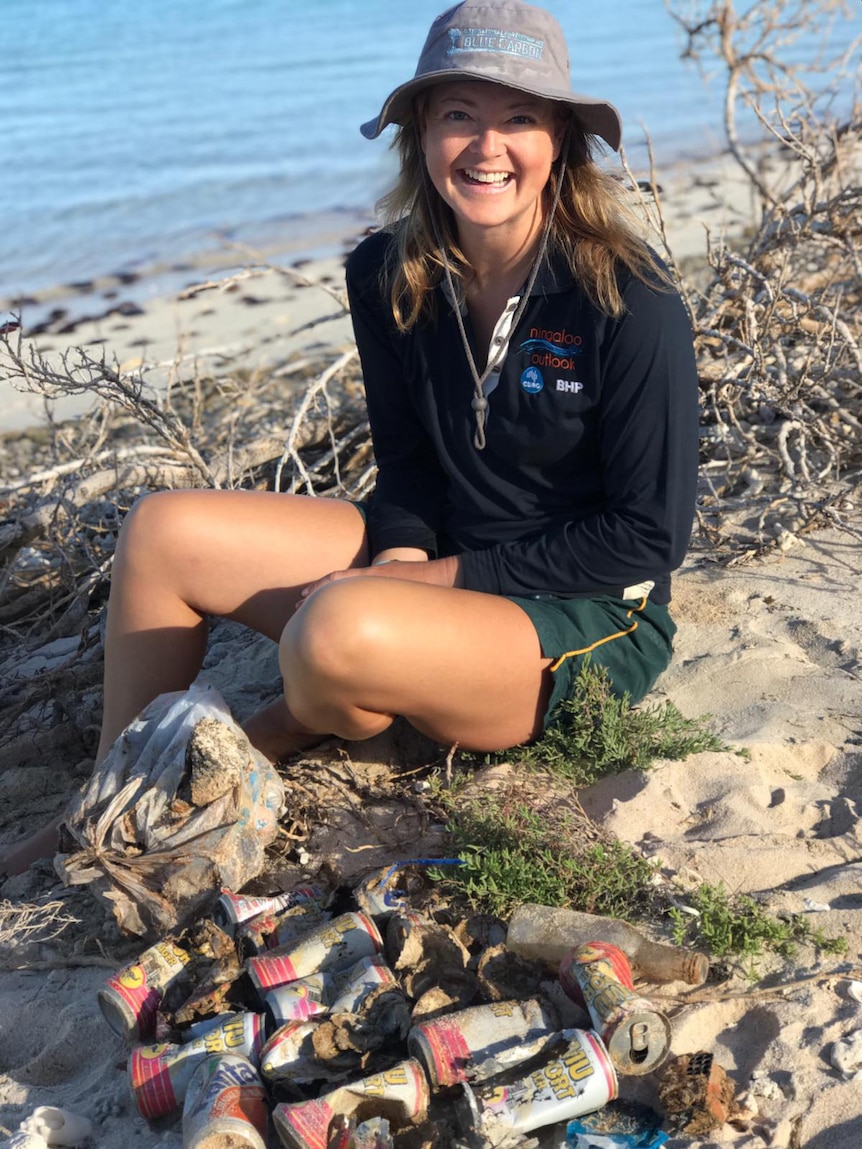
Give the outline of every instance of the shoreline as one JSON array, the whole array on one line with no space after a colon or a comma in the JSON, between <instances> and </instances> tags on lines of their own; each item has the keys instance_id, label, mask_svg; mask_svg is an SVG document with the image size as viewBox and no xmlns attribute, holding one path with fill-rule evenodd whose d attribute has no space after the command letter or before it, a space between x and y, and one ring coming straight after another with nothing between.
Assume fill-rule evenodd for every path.
<instances>
[{"instance_id":1,"label":"shoreline","mask_svg":"<svg viewBox=\"0 0 862 1149\"><path fill-rule=\"evenodd\" d=\"M350 343L352 336L349 320L326 292L309 289L270 269L243 276L243 270L258 266L291 269L328 288L342 287L344 259L375 220L372 210L365 213L330 213L293 219L281 230L270 233L255 247L234 242L201 249L194 258L160 263L132 272L117 272L77 283L59 284L17 300L0 300L0 323L21 314L24 340L46 355L60 357L78 347L118 365L122 371L145 371L147 382L159 386L178 364L190 360L215 366L254 368L274 364L307 347L310 330L338 349ZM739 235L754 216L749 183L726 152L695 163L655 170L673 257L683 264L706 261L706 231ZM22 431L46 422L42 397L15 390L6 380L0 378L0 435ZM61 420L83 414L90 404L81 396L55 402L54 417ZM190 286L236 278L233 283L183 298ZM645 179L649 174L634 168L636 178ZM661 246L654 230L650 238Z\"/></svg>"}]
</instances>

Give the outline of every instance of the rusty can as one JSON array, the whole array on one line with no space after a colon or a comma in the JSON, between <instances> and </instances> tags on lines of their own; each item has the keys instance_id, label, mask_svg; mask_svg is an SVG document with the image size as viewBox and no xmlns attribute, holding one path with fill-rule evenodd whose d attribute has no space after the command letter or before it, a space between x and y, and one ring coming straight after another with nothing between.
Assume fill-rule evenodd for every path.
<instances>
[{"instance_id":1,"label":"rusty can","mask_svg":"<svg viewBox=\"0 0 862 1149\"><path fill-rule=\"evenodd\" d=\"M496 1002L459 1011L413 1026L408 1035L408 1050L423 1064L434 1089L455 1085L468 1079L483 1080L527 1060L558 1040L558 1015L551 1003L537 999L522 1001Z\"/></svg>"},{"instance_id":2,"label":"rusty can","mask_svg":"<svg viewBox=\"0 0 862 1149\"><path fill-rule=\"evenodd\" d=\"M98 991L97 998L103 1016L114 1032L131 1043L148 1040L154 1036L157 1010L169 985L181 975L191 960L189 953L171 941L163 940L143 952L135 962L125 967L106 981L105 985Z\"/></svg>"},{"instance_id":3,"label":"rusty can","mask_svg":"<svg viewBox=\"0 0 862 1149\"><path fill-rule=\"evenodd\" d=\"M189 1084L183 1111L183 1149L266 1149L267 1115L266 1094L262 1083L251 1062L241 1056L220 1054L206 1058L196 1069Z\"/></svg>"},{"instance_id":4,"label":"rusty can","mask_svg":"<svg viewBox=\"0 0 862 1149\"><path fill-rule=\"evenodd\" d=\"M277 1105L273 1114L274 1124L285 1149L326 1149L330 1124L336 1114L351 1115L361 1108L364 1115L384 1115L400 1126L419 1123L426 1117L429 1101L428 1082L418 1062L410 1059L398 1063L387 1070L334 1090L315 1100L301 1103Z\"/></svg>"},{"instance_id":5,"label":"rusty can","mask_svg":"<svg viewBox=\"0 0 862 1149\"><path fill-rule=\"evenodd\" d=\"M568 996L585 1002L595 1029L600 1034L617 1071L622 1075L637 1076L649 1073L664 1061L670 1049L671 1027L666 1017L633 989L631 970L625 955L618 948L607 943L594 942L571 950L562 960L560 967L560 982ZM575 985L580 993L576 996L574 990Z\"/></svg>"},{"instance_id":6,"label":"rusty can","mask_svg":"<svg viewBox=\"0 0 862 1149\"><path fill-rule=\"evenodd\" d=\"M372 920L363 914L351 911L320 926L301 939L276 951L247 959L246 969L257 990L262 993L313 973L343 969L362 958L380 952L383 947L382 939Z\"/></svg>"},{"instance_id":7,"label":"rusty can","mask_svg":"<svg viewBox=\"0 0 862 1149\"><path fill-rule=\"evenodd\" d=\"M235 933L237 927L254 918L264 914L276 914L291 907L313 903L321 906L326 894L321 889L311 886L299 886L291 891L272 896L254 896L235 893L225 888L221 889L221 895L213 910L213 920L216 925L230 933Z\"/></svg>"},{"instance_id":8,"label":"rusty can","mask_svg":"<svg viewBox=\"0 0 862 1149\"><path fill-rule=\"evenodd\" d=\"M257 1066L265 1039L262 1016L250 1013L229 1015L222 1024L209 1030L205 1035L181 1045L164 1043L137 1047L130 1055L128 1071L133 1098L142 1116L150 1121L174 1111L182 1106L192 1077L200 1063L210 1056L229 1053L243 1056Z\"/></svg>"},{"instance_id":9,"label":"rusty can","mask_svg":"<svg viewBox=\"0 0 862 1149\"><path fill-rule=\"evenodd\" d=\"M570 1040L568 1046L559 1056L539 1067L522 1079L502 1085L488 1085L473 1089L465 1084L464 1089L470 1112L470 1123L483 1138L489 1134L506 1131L525 1133L598 1110L618 1096L618 1081L614 1066L600 1038L593 1031L571 1030L566 1032ZM497 1143L497 1137L488 1137L489 1142Z\"/></svg>"}]
</instances>

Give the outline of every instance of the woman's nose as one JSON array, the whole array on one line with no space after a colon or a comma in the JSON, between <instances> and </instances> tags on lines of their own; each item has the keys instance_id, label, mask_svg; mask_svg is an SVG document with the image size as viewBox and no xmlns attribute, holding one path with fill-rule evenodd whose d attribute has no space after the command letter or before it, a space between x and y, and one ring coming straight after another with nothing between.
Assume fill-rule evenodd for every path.
<instances>
[{"instance_id":1,"label":"woman's nose","mask_svg":"<svg viewBox=\"0 0 862 1149\"><path fill-rule=\"evenodd\" d=\"M500 154L503 149L503 138L500 132L494 127L486 127L478 131L473 141L473 149L477 154L487 158L494 157Z\"/></svg>"}]
</instances>

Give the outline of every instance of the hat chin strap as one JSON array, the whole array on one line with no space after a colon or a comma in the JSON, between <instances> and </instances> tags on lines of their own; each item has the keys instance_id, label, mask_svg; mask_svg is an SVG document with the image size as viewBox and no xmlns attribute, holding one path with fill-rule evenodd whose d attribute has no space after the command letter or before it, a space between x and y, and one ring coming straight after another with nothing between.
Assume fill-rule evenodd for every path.
<instances>
[{"instance_id":1,"label":"hat chin strap","mask_svg":"<svg viewBox=\"0 0 862 1149\"><path fill-rule=\"evenodd\" d=\"M423 189L450 296L453 303L456 320L466 357L474 382L474 392L471 403L475 416L476 426L473 442L476 450L483 450L487 444L485 431L489 402L483 390L484 384L494 369L495 362L492 356L482 374L478 371L465 329L445 245L442 238L433 200L430 191L430 179L423 157L422 166ZM544 225L540 244L518 306L512 318L511 331L515 330L527 307L532 289L547 251L551 229L561 195L567 164L570 132L567 128L560 154L561 158L557 182L552 205ZM417 144L422 155L421 142L418 127L414 125Z\"/></svg>"}]
</instances>

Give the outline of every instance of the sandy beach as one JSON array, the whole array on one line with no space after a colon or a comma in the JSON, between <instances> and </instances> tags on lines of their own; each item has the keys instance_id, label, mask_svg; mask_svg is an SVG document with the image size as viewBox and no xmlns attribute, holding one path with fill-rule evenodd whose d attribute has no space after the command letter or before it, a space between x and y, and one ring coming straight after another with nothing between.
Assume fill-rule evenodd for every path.
<instances>
[{"instance_id":1,"label":"sandy beach","mask_svg":"<svg viewBox=\"0 0 862 1149\"><path fill-rule=\"evenodd\" d=\"M674 1054L710 1050L731 1077L744 1115L706 1139L671 1138L671 1149L719 1145L746 1149L856 1149L862 1139L862 1090L831 1061L833 1046L862 1032L862 849L857 808L862 799L861 711L862 667L857 609L862 503L843 505L843 521L857 533L835 528L789 534L784 543L729 566L696 546L675 580L673 610L679 627L675 658L648 702L672 701L687 718L711 715L714 728L731 749L658 764L648 772L627 771L579 792L589 818L640 850L678 884L680 904L694 885L705 882L761 900L773 914L805 914L829 936L846 938L847 955L832 958L803 945L793 958L762 958L754 980L712 984L670 1002ZM104 938L105 959L81 964L60 940L40 942L0 971L0 1134L13 1131L38 1105L64 1105L92 1120L98 1149L181 1149L179 1125L150 1126L134 1111L125 1071L127 1050L102 1019L94 996L120 954L130 952L81 891L64 891L48 862L0 884L0 896L13 903L57 900L86 920L73 929ZM181 287L141 302L141 286L102 280L81 291L36 299L28 308L44 326L34 342L52 357L76 345L104 353L128 371L144 366L149 380L160 385L180 356L204 365L256 367L350 344L349 321L331 294L272 267L180 299ZM661 180L671 248L680 263L703 256L706 228L738 235L750 218L748 188L720 161ZM234 637L212 653L205 672L241 719L278 677L274 649L266 640ZM53 787L49 765L5 763L0 774L0 844L10 843L64 806L69 795ZM41 400L0 384L1 425L10 433L41 420ZM339 290L344 254L356 239L353 235L329 258L294 268L309 281ZM216 281L224 267L217 263L189 271L186 283ZM385 742L364 745L355 760L372 763L392 752ZM655 1083L645 1078L629 1095L655 1103ZM57 409L59 419L82 412L78 399ZM322 848L306 862L310 875L327 859ZM281 266L280 252L268 252L262 261ZM862 1071L862 1036L855 1066Z\"/></svg>"}]
</instances>

